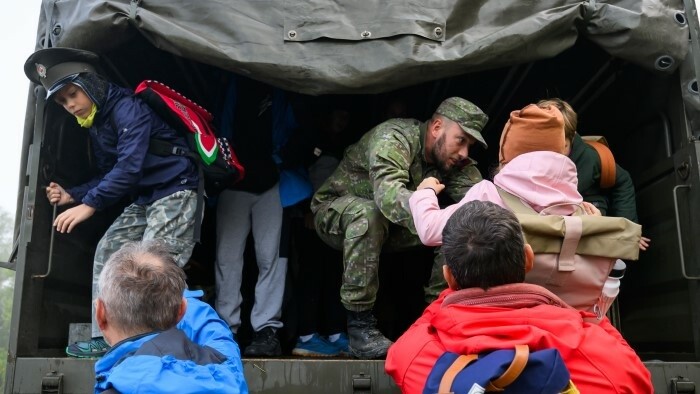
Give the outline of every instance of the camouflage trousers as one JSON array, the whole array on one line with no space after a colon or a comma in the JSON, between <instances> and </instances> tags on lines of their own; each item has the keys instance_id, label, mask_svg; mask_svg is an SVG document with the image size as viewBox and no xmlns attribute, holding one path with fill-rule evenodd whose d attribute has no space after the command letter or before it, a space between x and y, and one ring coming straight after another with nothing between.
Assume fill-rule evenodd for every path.
<instances>
[{"instance_id":1,"label":"camouflage trousers","mask_svg":"<svg viewBox=\"0 0 700 394\"><path fill-rule=\"evenodd\" d=\"M350 195L345 195L325 204L314 207L315 211L314 219L316 230L320 238L330 246L343 252L344 270L340 294L341 300L346 309L353 311L362 311L371 309L374 305L379 285L379 258L382 251L390 252L408 249L422 245L417 235L413 234L406 228L392 224L381 212L374 201ZM437 252L429 283L425 290L427 302L433 301L446 286L442 270L444 260L441 253Z\"/></svg>"},{"instance_id":2,"label":"camouflage trousers","mask_svg":"<svg viewBox=\"0 0 700 394\"><path fill-rule=\"evenodd\" d=\"M186 190L176 192L147 205L130 204L108 229L97 245L93 266L92 291L92 336L97 337L102 335L95 320L94 302L97 296L99 275L110 256L128 242L152 239L162 240L174 257L178 265L182 267L189 261L194 245L194 230L197 195L196 191Z\"/></svg>"}]
</instances>

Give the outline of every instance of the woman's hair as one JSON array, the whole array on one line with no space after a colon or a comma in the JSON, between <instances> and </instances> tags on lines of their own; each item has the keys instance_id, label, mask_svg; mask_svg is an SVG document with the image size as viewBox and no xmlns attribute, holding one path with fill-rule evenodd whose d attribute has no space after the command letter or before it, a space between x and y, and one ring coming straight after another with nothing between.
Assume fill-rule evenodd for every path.
<instances>
[{"instance_id":1,"label":"woman's hair","mask_svg":"<svg viewBox=\"0 0 700 394\"><path fill-rule=\"evenodd\" d=\"M552 106L556 107L561 113L564 119L565 135L566 140L570 143L572 142L577 129L577 115L569 103L559 98L549 98L551 99L541 100L536 105L542 109Z\"/></svg>"}]
</instances>

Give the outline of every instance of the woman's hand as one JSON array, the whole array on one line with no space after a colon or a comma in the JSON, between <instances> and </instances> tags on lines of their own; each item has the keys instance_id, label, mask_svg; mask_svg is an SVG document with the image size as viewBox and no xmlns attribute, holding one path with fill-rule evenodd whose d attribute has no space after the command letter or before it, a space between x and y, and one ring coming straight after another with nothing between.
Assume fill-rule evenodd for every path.
<instances>
[{"instance_id":1,"label":"woman's hand","mask_svg":"<svg viewBox=\"0 0 700 394\"><path fill-rule=\"evenodd\" d=\"M598 216L602 216L601 211L594 205L588 202L583 201L585 202L582 202L582 206L584 211L587 215Z\"/></svg>"},{"instance_id":2,"label":"woman's hand","mask_svg":"<svg viewBox=\"0 0 700 394\"><path fill-rule=\"evenodd\" d=\"M650 239L642 236L639 243L639 249L643 251L645 251L649 248L650 244Z\"/></svg>"}]
</instances>

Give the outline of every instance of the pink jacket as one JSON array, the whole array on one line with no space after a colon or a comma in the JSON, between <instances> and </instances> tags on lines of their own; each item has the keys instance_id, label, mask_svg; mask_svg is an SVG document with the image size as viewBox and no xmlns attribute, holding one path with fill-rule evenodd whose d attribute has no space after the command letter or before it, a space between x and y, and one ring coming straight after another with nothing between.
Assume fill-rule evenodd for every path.
<instances>
[{"instance_id":1,"label":"pink jacket","mask_svg":"<svg viewBox=\"0 0 700 394\"><path fill-rule=\"evenodd\" d=\"M494 183L484 180L473 186L459 202L443 209L439 207L437 198L431 189L416 190L408 200L417 232L423 244L433 246L442 245L442 231L449 217L461 206L467 202L475 200L490 201L505 208L505 204L499 196L496 185L520 198L538 212L549 207L548 213L570 215L574 210L574 204L580 204L583 200L577 189L577 173L575 165L567 156L547 151L537 151L519 155L504 166L494 178Z\"/></svg>"}]
</instances>

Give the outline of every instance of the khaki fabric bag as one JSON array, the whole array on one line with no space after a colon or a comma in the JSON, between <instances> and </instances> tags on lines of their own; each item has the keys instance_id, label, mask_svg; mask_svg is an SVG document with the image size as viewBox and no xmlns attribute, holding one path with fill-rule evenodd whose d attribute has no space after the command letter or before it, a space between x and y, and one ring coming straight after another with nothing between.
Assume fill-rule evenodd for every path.
<instances>
[{"instance_id":1,"label":"khaki fabric bag","mask_svg":"<svg viewBox=\"0 0 700 394\"><path fill-rule=\"evenodd\" d=\"M641 226L624 218L593 216L585 215L581 207L571 216L546 214L547 208L539 214L516 196L498 187L498 192L505 203L517 216L522 226L526 242L531 245L535 254L535 261L532 269L526 276L526 282L540 285L548 289L574 308L591 312L601 293L604 284L617 259L637 260L639 255L639 243L641 236Z\"/></svg>"}]
</instances>

